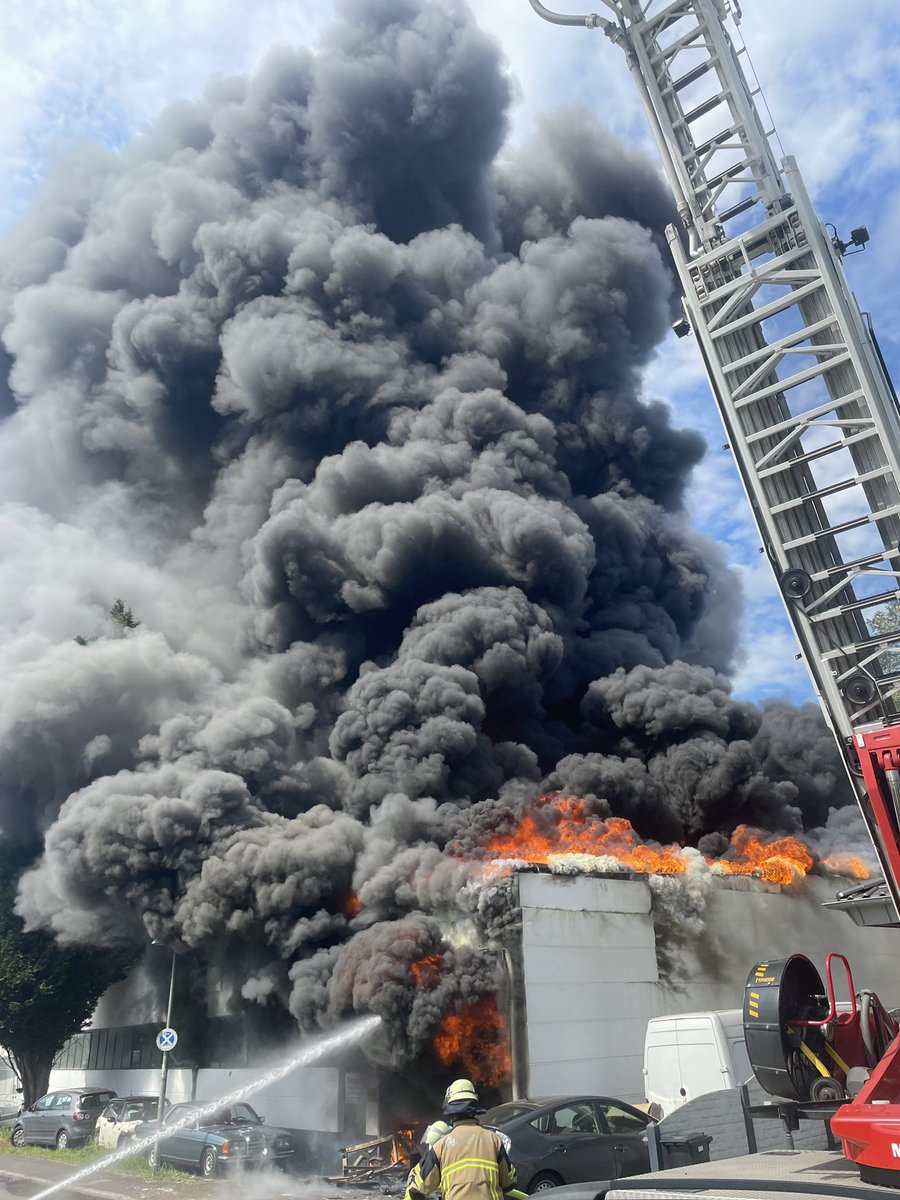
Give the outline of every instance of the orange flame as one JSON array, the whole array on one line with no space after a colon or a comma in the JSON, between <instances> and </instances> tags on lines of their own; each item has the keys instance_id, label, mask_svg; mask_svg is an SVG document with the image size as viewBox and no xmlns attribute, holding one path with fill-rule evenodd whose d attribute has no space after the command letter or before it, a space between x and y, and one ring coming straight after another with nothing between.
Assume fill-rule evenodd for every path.
<instances>
[{"instance_id":1,"label":"orange flame","mask_svg":"<svg viewBox=\"0 0 900 1200\"><path fill-rule=\"evenodd\" d=\"M591 812L583 799L554 792L538 798L510 833L496 835L485 844L483 856L493 861L485 868L488 875L510 871L508 859L537 864L559 865L560 860L577 856L610 857L639 873L675 876L686 872L690 856L679 846L642 841L627 819L615 817L601 818ZM808 846L796 837L774 837L741 824L732 835L729 848L721 858L706 858L706 865L716 874L754 876L772 883L790 885L803 879L818 861ZM871 874L863 860L851 855L836 855L820 861L822 868L863 880Z\"/></svg>"},{"instance_id":2,"label":"orange flame","mask_svg":"<svg viewBox=\"0 0 900 1200\"><path fill-rule=\"evenodd\" d=\"M389 1160L391 1165L397 1165L402 1164L407 1166L411 1165L411 1157L415 1142L416 1131L412 1128L402 1128L395 1131L392 1141Z\"/></svg>"},{"instance_id":3,"label":"orange flame","mask_svg":"<svg viewBox=\"0 0 900 1200\"><path fill-rule=\"evenodd\" d=\"M433 1040L433 1047L437 1058L444 1066L459 1065L465 1075L477 1085L496 1087L509 1080L511 1069L508 1027L493 997L484 997L459 1012L449 1014L445 1017L440 1030Z\"/></svg>"},{"instance_id":4,"label":"orange flame","mask_svg":"<svg viewBox=\"0 0 900 1200\"><path fill-rule=\"evenodd\" d=\"M435 953L411 964L411 972L416 985L426 991L433 991L437 986L443 966L443 954Z\"/></svg>"},{"instance_id":5,"label":"orange flame","mask_svg":"<svg viewBox=\"0 0 900 1200\"><path fill-rule=\"evenodd\" d=\"M531 863L546 863L560 855L610 856L641 873L673 875L684 873L686 864L679 847L641 841L628 819L613 817L603 819L590 812L584 800L578 797L550 793L539 798L510 834L497 836L487 843L484 851L492 858L518 859Z\"/></svg>"},{"instance_id":6,"label":"orange flame","mask_svg":"<svg viewBox=\"0 0 900 1200\"><path fill-rule=\"evenodd\" d=\"M350 892L344 896L340 903L340 909L344 916L350 919L358 915L362 908L362 903L358 896L354 893Z\"/></svg>"},{"instance_id":7,"label":"orange flame","mask_svg":"<svg viewBox=\"0 0 900 1200\"><path fill-rule=\"evenodd\" d=\"M823 859L823 863L831 872L841 875L845 875L858 880L865 880L871 877L871 870L861 858L850 854L835 854Z\"/></svg>"},{"instance_id":8,"label":"orange flame","mask_svg":"<svg viewBox=\"0 0 900 1200\"><path fill-rule=\"evenodd\" d=\"M772 883L790 884L804 878L814 864L814 859L808 847L796 837L784 837L764 841L756 830L741 824L733 832L729 849L722 858L705 860L718 873L736 875L753 875Z\"/></svg>"}]
</instances>

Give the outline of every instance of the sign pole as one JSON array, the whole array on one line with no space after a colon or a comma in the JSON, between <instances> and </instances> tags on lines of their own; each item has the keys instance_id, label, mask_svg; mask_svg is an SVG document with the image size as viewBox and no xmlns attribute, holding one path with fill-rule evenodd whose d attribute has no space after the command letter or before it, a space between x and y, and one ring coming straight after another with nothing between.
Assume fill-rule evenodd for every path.
<instances>
[{"instance_id":1,"label":"sign pole","mask_svg":"<svg viewBox=\"0 0 900 1200\"><path fill-rule=\"evenodd\" d=\"M172 1032L171 1027L174 987L176 958L174 948L172 954L168 999L165 1028L157 1038L157 1042L162 1052L162 1058L160 1080L160 1089L158 1105L157 1120L158 1130L161 1134L165 1107L169 1052L175 1041L163 1036ZM159 1161L159 1143L157 1143L155 1161L151 1169L151 1176L157 1175Z\"/></svg>"}]
</instances>

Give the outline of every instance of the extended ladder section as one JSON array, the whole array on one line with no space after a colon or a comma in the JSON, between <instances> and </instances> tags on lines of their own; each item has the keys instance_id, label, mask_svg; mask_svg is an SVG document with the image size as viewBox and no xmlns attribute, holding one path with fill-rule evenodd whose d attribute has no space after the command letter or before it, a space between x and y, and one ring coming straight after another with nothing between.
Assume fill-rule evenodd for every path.
<instances>
[{"instance_id":1,"label":"extended ladder section","mask_svg":"<svg viewBox=\"0 0 900 1200\"><path fill-rule=\"evenodd\" d=\"M776 160L736 25L740 14L735 0L602 0L610 15L562 18L529 1L547 19L601 29L624 50L661 154L684 229L668 228L668 238L682 285L686 316L700 347L740 475L821 703L842 745L859 800L898 910L900 799L888 805L888 828L880 827L856 758L866 732L896 726L900 717L900 623L896 617L900 571L900 425L897 402L875 343L846 281L841 258L847 246L830 237L816 216L793 159Z\"/></svg>"}]
</instances>

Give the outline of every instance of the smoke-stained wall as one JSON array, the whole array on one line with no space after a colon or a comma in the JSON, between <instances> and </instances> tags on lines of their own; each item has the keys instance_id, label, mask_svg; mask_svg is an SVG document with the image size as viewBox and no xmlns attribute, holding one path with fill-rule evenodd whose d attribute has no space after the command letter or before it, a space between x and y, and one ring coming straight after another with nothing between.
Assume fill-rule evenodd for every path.
<instances>
[{"instance_id":1,"label":"smoke-stained wall","mask_svg":"<svg viewBox=\"0 0 900 1200\"><path fill-rule=\"evenodd\" d=\"M549 116L526 145L504 148L512 85L500 53L461 0L343 0L319 51L275 49L254 78L212 81L202 102L173 104L146 134L120 151L86 150L59 168L0 254L0 321L3 343L0 540L0 828L39 853L19 892L20 914L66 941L144 945L148 936L215 963L232 1004L286 1010L305 1028L371 1009L386 1019L378 1063L397 1066L422 1053L446 1011L494 988L494 968L463 939L444 943L461 914L488 921L464 852L549 787L578 791L595 813L628 816L644 836L698 842L745 821L784 831L816 826L849 798L834 748L813 710L796 739L782 710L769 714L730 696L740 597L718 548L687 525L681 497L704 444L641 389L641 371L669 326L674 300L661 231L673 212L656 168L577 109ZM411 964L444 948L442 981L430 991L412 985ZM128 630L105 615L120 596L141 624ZM811 726L820 744L813 771L796 780Z\"/></svg>"}]
</instances>

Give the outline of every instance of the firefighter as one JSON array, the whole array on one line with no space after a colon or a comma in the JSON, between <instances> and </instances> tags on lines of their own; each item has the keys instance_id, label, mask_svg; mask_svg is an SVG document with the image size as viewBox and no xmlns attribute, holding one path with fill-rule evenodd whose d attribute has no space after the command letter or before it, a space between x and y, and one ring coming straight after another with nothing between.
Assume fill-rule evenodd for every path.
<instances>
[{"instance_id":1,"label":"firefighter","mask_svg":"<svg viewBox=\"0 0 900 1200\"><path fill-rule=\"evenodd\" d=\"M450 1131L451 1127L450 1123L442 1119L440 1119L431 1123L426 1129L421 1139L422 1146L426 1150L433 1146L440 1138Z\"/></svg>"},{"instance_id":2,"label":"firefighter","mask_svg":"<svg viewBox=\"0 0 900 1200\"><path fill-rule=\"evenodd\" d=\"M450 1130L436 1141L410 1173L405 1200L422 1200L440 1187L444 1200L501 1200L502 1195L516 1197L514 1190L516 1176L500 1134L481 1125L476 1116L479 1111L478 1096L471 1081L462 1078L450 1084L445 1095L442 1115L450 1123Z\"/></svg>"}]
</instances>

